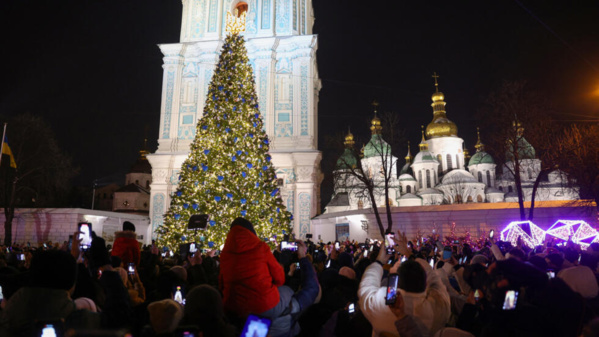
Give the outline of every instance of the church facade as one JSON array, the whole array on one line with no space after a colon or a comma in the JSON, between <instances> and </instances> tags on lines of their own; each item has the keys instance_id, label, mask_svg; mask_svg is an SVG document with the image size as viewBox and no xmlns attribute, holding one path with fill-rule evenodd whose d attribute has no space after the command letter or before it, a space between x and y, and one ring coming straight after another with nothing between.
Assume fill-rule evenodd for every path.
<instances>
[{"instance_id":1,"label":"church facade","mask_svg":"<svg viewBox=\"0 0 599 337\"><path fill-rule=\"evenodd\" d=\"M294 218L294 232L299 238L310 232L310 219L318 213L322 174L320 170L321 153L317 150L318 134L317 114L318 96L321 85L318 75L316 62L317 36L311 33L314 19L311 0L183 0L183 13L180 43L159 45L164 56L161 113L157 152L147 156L152 166L150 217L153 229L161 225L170 203L170 197L176 190L180 168L190 151L190 145L195 136L197 120L202 117L206 95L225 35L225 20L227 12L236 13L246 12L246 30L244 34L249 59L253 69L260 110L270 142L270 151L284 202Z\"/></svg>"},{"instance_id":2,"label":"church facade","mask_svg":"<svg viewBox=\"0 0 599 337\"><path fill-rule=\"evenodd\" d=\"M333 198L326 207L325 215L372 208L370 198L363 193L364 189L358 180L349 173L350 167L360 160L365 171L375 173L371 177L377 190L374 194L377 198L376 203L378 207L384 206L386 202L393 207L485 203L518 202L514 176L514 160L509 158L498 177L495 161L485 150L479 134L475 153L470 159L464 147L462 138L458 137L458 129L455 123L448 119L445 108L446 104L444 94L438 90L438 85L435 80L436 91L432 96L433 119L423 131L418 153L413 158L408 148L405 165L399 170L397 157L392 156L390 150L383 150L390 146L382 139L380 121L376 116L371 123L372 138L364 148L361 158L355 158L352 149L354 142L351 133L346 136L345 143L346 149L337 162L335 188ZM534 148L524 137L524 128L516 120L513 126L518 132L518 140L520 175L524 201L531 201L534 183L541 171L541 162L536 156ZM541 181L536 192L535 201L579 200L579 196L576 190L567 186L565 174L557 169L548 174L547 179ZM377 177L377 173L390 170L394 173L388 180L388 199L383 198L385 194L381 189L383 177ZM391 169L383 170L382 165L391 165ZM374 146L378 151L368 150Z\"/></svg>"}]
</instances>

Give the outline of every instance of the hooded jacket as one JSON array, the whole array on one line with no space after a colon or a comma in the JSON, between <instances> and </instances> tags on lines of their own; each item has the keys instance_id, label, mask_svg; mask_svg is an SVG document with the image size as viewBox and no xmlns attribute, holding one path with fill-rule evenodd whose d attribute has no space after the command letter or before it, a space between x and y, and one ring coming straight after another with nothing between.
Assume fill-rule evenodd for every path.
<instances>
[{"instance_id":1,"label":"hooded jacket","mask_svg":"<svg viewBox=\"0 0 599 337\"><path fill-rule=\"evenodd\" d=\"M112 256L116 256L120 257L122 261L125 266L129 263L135 263L136 266L139 266L140 260L140 248L139 243L136 238L136 233L132 231L120 231L115 233L115 239L111 253Z\"/></svg>"},{"instance_id":2,"label":"hooded jacket","mask_svg":"<svg viewBox=\"0 0 599 337\"><path fill-rule=\"evenodd\" d=\"M415 260L424 268L426 275L426 290L421 293L413 293L399 289L404 301L406 314L411 315L422 336L432 336L448 322L450 315L450 298L436 271L424 260L419 258ZM365 317L369 320L373 327L373 336L379 336L386 332L389 336L398 336L398 330L395 325L396 317L385 303L386 286L381 287L381 280L383 273L383 268L377 263L372 263L366 270L361 281L358 292L360 307Z\"/></svg>"},{"instance_id":3,"label":"hooded jacket","mask_svg":"<svg viewBox=\"0 0 599 337\"><path fill-rule=\"evenodd\" d=\"M275 258L267 244L263 242L251 231L241 226L233 226L228 233L225 244L220 256L220 263L219 285L223 295L224 309L241 317L245 317L250 313L258 314L274 308L279 302L279 292L277 288L285 283L285 276L283 268Z\"/></svg>"}]
</instances>

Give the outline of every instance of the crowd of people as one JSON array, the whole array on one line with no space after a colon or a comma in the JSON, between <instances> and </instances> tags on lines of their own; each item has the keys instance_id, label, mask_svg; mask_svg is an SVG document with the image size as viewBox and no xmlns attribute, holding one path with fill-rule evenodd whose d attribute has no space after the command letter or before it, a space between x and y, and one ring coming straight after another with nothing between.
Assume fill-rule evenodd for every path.
<instances>
[{"instance_id":1,"label":"crowd of people","mask_svg":"<svg viewBox=\"0 0 599 337\"><path fill-rule=\"evenodd\" d=\"M323 242L304 241L277 243L274 249L256 236L252 223L239 217L232 223L222 251L195 249L188 244L172 255L154 245L140 246L135 237L134 225L125 221L112 246L93 233L90 247L81 244L80 232L74 234L72 244L55 245L50 243L34 248L29 244L2 247L0 258L0 336L219 336L395 336L408 337L431 336L599 336L599 290L598 281L599 243L593 243L585 251L571 242L558 246L549 243L533 248L487 239L477 243L444 239L437 236L411 241L399 232L382 240Z\"/></svg>"}]
</instances>

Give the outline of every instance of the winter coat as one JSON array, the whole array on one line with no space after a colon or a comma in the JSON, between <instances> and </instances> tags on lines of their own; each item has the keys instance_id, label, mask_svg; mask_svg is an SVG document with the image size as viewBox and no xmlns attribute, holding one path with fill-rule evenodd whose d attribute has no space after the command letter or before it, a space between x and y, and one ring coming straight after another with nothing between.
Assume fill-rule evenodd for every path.
<instances>
[{"instance_id":1,"label":"winter coat","mask_svg":"<svg viewBox=\"0 0 599 337\"><path fill-rule=\"evenodd\" d=\"M425 260L419 258L415 260L420 263L426 272L427 287L425 291L421 293L406 292L402 289L399 289L404 301L406 314L411 315L423 336L432 336L448 322L450 315L450 298L440 278ZM395 325L396 317L385 303L386 286L381 287L381 281L383 273L382 265L373 262L366 270L363 276L358 292L360 308L373 327L373 336L378 336L383 333L387 333L392 336L399 336Z\"/></svg>"},{"instance_id":2,"label":"winter coat","mask_svg":"<svg viewBox=\"0 0 599 337\"><path fill-rule=\"evenodd\" d=\"M124 267L129 263L133 263L137 266L139 266L141 253L140 252L140 247L139 243L136 238L136 233L132 231L120 231L115 233L115 239L111 253L112 256L118 256L122 260Z\"/></svg>"},{"instance_id":3,"label":"winter coat","mask_svg":"<svg viewBox=\"0 0 599 337\"><path fill-rule=\"evenodd\" d=\"M225 244L220 256L220 263L219 286L223 294L224 309L241 317L245 317L250 313L262 313L275 307L279 302L279 292L277 288L285 283L285 276L283 268L277 261L271 252L269 246L249 230L240 226L233 226L228 233Z\"/></svg>"}]
</instances>

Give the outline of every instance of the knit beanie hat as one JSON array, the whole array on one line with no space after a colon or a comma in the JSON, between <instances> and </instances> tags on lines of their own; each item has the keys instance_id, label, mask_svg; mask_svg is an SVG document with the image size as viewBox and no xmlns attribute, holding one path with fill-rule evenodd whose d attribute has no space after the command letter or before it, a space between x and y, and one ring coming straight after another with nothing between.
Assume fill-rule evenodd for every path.
<instances>
[{"instance_id":1,"label":"knit beanie hat","mask_svg":"<svg viewBox=\"0 0 599 337\"><path fill-rule=\"evenodd\" d=\"M88 310L92 312L98 312L97 307L94 301L86 297L81 297L74 300L76 307L79 310L83 309L84 310Z\"/></svg>"},{"instance_id":2,"label":"knit beanie hat","mask_svg":"<svg viewBox=\"0 0 599 337\"><path fill-rule=\"evenodd\" d=\"M32 285L38 287L55 289L68 290L75 285L77 273L77 265L76 261L71 254L65 251L57 250L49 250L47 251L38 251L32 259L30 268Z\"/></svg>"},{"instance_id":3,"label":"knit beanie hat","mask_svg":"<svg viewBox=\"0 0 599 337\"><path fill-rule=\"evenodd\" d=\"M232 222L231 227L231 228L235 226L240 226L245 228L249 230L255 235L257 235L252 224L249 221L242 217L238 217Z\"/></svg>"},{"instance_id":4,"label":"knit beanie hat","mask_svg":"<svg viewBox=\"0 0 599 337\"><path fill-rule=\"evenodd\" d=\"M161 334L174 332L183 316L183 309L178 303L171 299L166 299L148 304L148 310L150 318L150 323L156 334Z\"/></svg>"},{"instance_id":5,"label":"knit beanie hat","mask_svg":"<svg viewBox=\"0 0 599 337\"><path fill-rule=\"evenodd\" d=\"M136 229L134 224L128 221L125 221L123 224L123 231L131 231L135 232Z\"/></svg>"}]
</instances>

